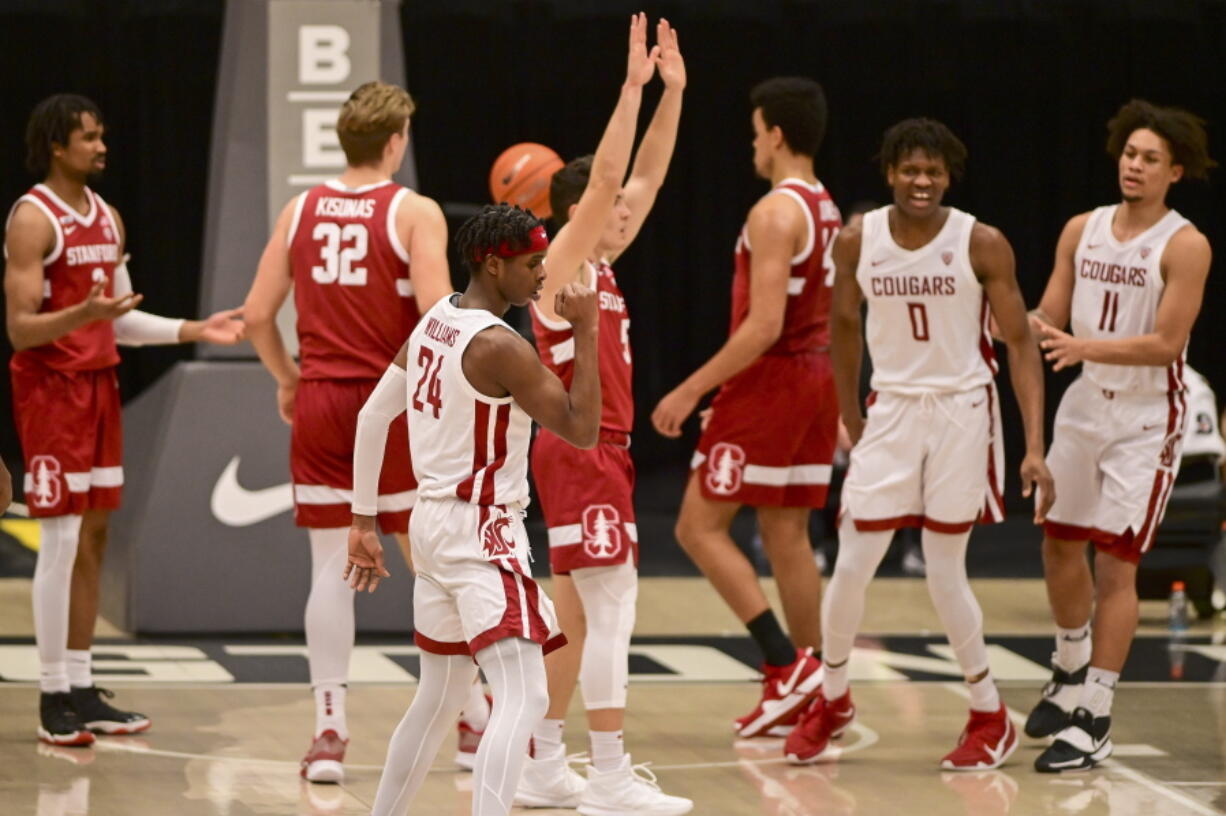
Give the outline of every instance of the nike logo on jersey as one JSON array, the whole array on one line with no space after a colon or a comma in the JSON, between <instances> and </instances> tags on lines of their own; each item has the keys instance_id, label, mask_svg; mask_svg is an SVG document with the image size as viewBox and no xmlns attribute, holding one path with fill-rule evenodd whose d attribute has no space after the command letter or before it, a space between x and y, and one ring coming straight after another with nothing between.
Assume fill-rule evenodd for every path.
<instances>
[{"instance_id":1,"label":"nike logo on jersey","mask_svg":"<svg viewBox=\"0 0 1226 816\"><path fill-rule=\"evenodd\" d=\"M71 226L64 226L63 231L64 235L70 235L76 231L77 227L75 224Z\"/></svg>"},{"instance_id":2,"label":"nike logo on jersey","mask_svg":"<svg viewBox=\"0 0 1226 816\"><path fill-rule=\"evenodd\" d=\"M1166 423L1154 423L1152 424L1146 424L1142 426L1142 431L1148 431L1158 427Z\"/></svg>"},{"instance_id":3,"label":"nike logo on jersey","mask_svg":"<svg viewBox=\"0 0 1226 816\"><path fill-rule=\"evenodd\" d=\"M872 267L876 267L884 263L890 259L884 258L882 259L875 259L870 262Z\"/></svg>"},{"instance_id":4,"label":"nike logo on jersey","mask_svg":"<svg viewBox=\"0 0 1226 816\"><path fill-rule=\"evenodd\" d=\"M1087 249L1092 250L1102 246L1101 242L1097 244L1087 244Z\"/></svg>"},{"instance_id":5,"label":"nike logo on jersey","mask_svg":"<svg viewBox=\"0 0 1226 816\"><path fill-rule=\"evenodd\" d=\"M254 490L250 490L240 485L237 476L241 456L236 455L229 462L217 480L211 496L210 508L214 516L222 523L234 527L251 526L281 514L293 508L294 503L291 483L287 483Z\"/></svg>"},{"instance_id":6,"label":"nike logo on jersey","mask_svg":"<svg viewBox=\"0 0 1226 816\"><path fill-rule=\"evenodd\" d=\"M986 397L972 403L970 407L972 408L976 408L984 404Z\"/></svg>"}]
</instances>

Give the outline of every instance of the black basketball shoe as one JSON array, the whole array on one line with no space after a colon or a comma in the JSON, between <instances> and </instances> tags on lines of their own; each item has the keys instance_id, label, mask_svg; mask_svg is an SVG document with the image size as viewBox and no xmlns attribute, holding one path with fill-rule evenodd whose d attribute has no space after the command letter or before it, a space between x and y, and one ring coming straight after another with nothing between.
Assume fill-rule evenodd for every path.
<instances>
[{"instance_id":1,"label":"black basketball shoe","mask_svg":"<svg viewBox=\"0 0 1226 816\"><path fill-rule=\"evenodd\" d=\"M1053 662L1053 678L1044 686L1041 699L1029 715L1024 727L1024 732L1028 737L1037 738L1047 737L1057 733L1069 724L1071 713L1053 700L1059 695L1071 697L1074 705L1080 692L1060 694L1067 687L1070 692L1083 686L1086 680L1088 664L1071 673L1060 668Z\"/></svg>"},{"instance_id":2,"label":"black basketball shoe","mask_svg":"<svg viewBox=\"0 0 1226 816\"><path fill-rule=\"evenodd\" d=\"M1093 717L1088 709L1078 707L1072 714L1068 725L1056 735L1055 741L1035 760L1036 771L1047 773L1088 770L1111 755L1113 747L1110 737L1110 716Z\"/></svg>"},{"instance_id":3,"label":"black basketball shoe","mask_svg":"<svg viewBox=\"0 0 1226 816\"><path fill-rule=\"evenodd\" d=\"M133 734L145 731L150 727L151 721L142 714L117 710L102 698L112 699L115 693L107 689L92 686L87 688L71 688L71 703L84 726L93 732L111 735L120 735Z\"/></svg>"},{"instance_id":4,"label":"black basketball shoe","mask_svg":"<svg viewBox=\"0 0 1226 816\"><path fill-rule=\"evenodd\" d=\"M42 692L40 696L40 726L38 730L39 740L52 745L73 746L86 746L95 742L95 737L82 722L74 707L69 692L51 693Z\"/></svg>"}]
</instances>

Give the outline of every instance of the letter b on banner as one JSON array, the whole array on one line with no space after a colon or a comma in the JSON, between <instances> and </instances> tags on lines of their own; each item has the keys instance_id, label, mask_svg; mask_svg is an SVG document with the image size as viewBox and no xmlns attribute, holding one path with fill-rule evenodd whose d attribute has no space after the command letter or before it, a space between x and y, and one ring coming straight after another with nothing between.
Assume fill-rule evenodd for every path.
<instances>
[{"instance_id":1,"label":"letter b on banner","mask_svg":"<svg viewBox=\"0 0 1226 816\"><path fill-rule=\"evenodd\" d=\"M299 48L298 71L300 82L315 84L333 84L342 82L349 78L351 65L348 55L350 36L346 29L338 25L302 25L299 29L298 44Z\"/></svg>"}]
</instances>

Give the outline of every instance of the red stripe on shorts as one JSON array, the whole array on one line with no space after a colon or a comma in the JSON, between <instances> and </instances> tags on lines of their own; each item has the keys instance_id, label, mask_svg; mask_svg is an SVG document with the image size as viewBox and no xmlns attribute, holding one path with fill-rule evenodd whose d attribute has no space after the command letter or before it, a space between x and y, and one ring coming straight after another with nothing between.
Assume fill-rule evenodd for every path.
<instances>
[{"instance_id":1,"label":"red stripe on shorts","mask_svg":"<svg viewBox=\"0 0 1226 816\"><path fill-rule=\"evenodd\" d=\"M457 485L456 491L457 497L464 501L471 501L474 483L477 475L486 464L487 455L486 451L489 419L489 405L481 401L476 401L474 419L474 454L472 472L470 476Z\"/></svg>"},{"instance_id":2,"label":"red stripe on shorts","mask_svg":"<svg viewBox=\"0 0 1226 816\"><path fill-rule=\"evenodd\" d=\"M999 367L996 358L989 329L990 307L986 293L982 296L981 311L981 332L979 344L981 354L990 371L994 374L998 373Z\"/></svg>"},{"instance_id":3,"label":"red stripe on shorts","mask_svg":"<svg viewBox=\"0 0 1226 816\"><path fill-rule=\"evenodd\" d=\"M989 502L984 514L990 519L997 521L1003 520L1004 500L999 487L998 474L996 474L994 442L992 441L996 435L995 422L994 400L996 398L992 384L987 384L985 388L987 395L986 407L989 413L989 439L987 472L989 488L996 504L994 508Z\"/></svg>"},{"instance_id":4,"label":"red stripe on shorts","mask_svg":"<svg viewBox=\"0 0 1226 816\"><path fill-rule=\"evenodd\" d=\"M507 430L509 425L510 403L497 406L494 431L494 460L487 465L483 479L480 499L482 504L493 504L495 500L495 474L505 462L507 454Z\"/></svg>"}]
</instances>

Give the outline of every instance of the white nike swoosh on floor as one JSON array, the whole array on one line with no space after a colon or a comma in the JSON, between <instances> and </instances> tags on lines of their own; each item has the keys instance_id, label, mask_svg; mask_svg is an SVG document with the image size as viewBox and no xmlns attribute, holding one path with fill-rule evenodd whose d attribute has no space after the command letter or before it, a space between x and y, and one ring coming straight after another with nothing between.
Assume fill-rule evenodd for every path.
<instances>
[{"instance_id":1,"label":"white nike swoosh on floor","mask_svg":"<svg viewBox=\"0 0 1226 816\"><path fill-rule=\"evenodd\" d=\"M217 480L211 495L210 508L214 516L225 525L236 527L250 526L266 520L292 509L294 504L291 483L253 490L249 490L240 485L237 476L241 456L236 455L229 462Z\"/></svg>"}]
</instances>

